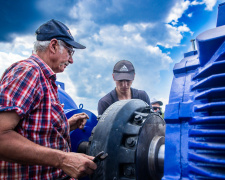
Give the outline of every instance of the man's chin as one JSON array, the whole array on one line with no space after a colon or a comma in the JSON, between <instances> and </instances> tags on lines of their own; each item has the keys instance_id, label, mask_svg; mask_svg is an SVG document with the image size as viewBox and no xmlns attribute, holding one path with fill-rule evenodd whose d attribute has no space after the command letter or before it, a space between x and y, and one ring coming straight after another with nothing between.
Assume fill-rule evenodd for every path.
<instances>
[{"instance_id":1,"label":"man's chin","mask_svg":"<svg viewBox=\"0 0 225 180\"><path fill-rule=\"evenodd\" d=\"M66 68L66 66L60 66L58 74L59 73L64 72L64 71Z\"/></svg>"}]
</instances>

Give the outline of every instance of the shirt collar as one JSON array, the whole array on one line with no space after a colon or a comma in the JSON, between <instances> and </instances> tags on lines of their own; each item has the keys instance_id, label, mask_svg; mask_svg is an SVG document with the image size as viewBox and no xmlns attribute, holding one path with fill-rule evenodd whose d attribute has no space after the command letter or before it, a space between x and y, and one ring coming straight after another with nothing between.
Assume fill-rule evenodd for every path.
<instances>
[{"instance_id":1,"label":"shirt collar","mask_svg":"<svg viewBox=\"0 0 225 180\"><path fill-rule=\"evenodd\" d=\"M116 90L116 87L112 92L113 97L116 103L117 100L118 101L119 101ZM131 89L131 99L133 99L137 98L137 94L135 94L133 88L129 88Z\"/></svg>"},{"instance_id":2,"label":"shirt collar","mask_svg":"<svg viewBox=\"0 0 225 180\"><path fill-rule=\"evenodd\" d=\"M33 54L29 57L32 59L40 66L45 76L50 79L51 78L54 80L56 80L56 75L52 69L47 65L45 61L41 59L38 55L34 54Z\"/></svg>"}]
</instances>

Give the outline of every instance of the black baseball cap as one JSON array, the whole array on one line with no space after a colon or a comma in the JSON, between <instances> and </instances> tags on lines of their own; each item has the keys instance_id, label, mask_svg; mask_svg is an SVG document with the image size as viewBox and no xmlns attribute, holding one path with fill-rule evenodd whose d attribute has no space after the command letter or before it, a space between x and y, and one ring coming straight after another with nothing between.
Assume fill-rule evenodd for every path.
<instances>
[{"instance_id":1,"label":"black baseball cap","mask_svg":"<svg viewBox=\"0 0 225 180\"><path fill-rule=\"evenodd\" d=\"M117 81L122 80L134 80L135 70L133 65L130 61L124 60L120 60L122 61L117 62L114 67L113 70L114 79Z\"/></svg>"},{"instance_id":2,"label":"black baseball cap","mask_svg":"<svg viewBox=\"0 0 225 180\"><path fill-rule=\"evenodd\" d=\"M53 19L45 23L38 28L35 33L36 33L36 37L38 41L45 41L50 40L54 38L58 40L61 40L77 49L85 49L86 47L82 45L75 41L71 33L70 32L69 28L61 22Z\"/></svg>"}]
</instances>

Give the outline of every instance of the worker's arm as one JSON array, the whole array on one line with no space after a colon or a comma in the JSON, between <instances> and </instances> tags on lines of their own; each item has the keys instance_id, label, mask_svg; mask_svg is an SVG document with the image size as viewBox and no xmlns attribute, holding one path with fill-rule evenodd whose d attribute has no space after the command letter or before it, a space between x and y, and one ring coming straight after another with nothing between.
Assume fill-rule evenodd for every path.
<instances>
[{"instance_id":1,"label":"worker's arm","mask_svg":"<svg viewBox=\"0 0 225 180\"><path fill-rule=\"evenodd\" d=\"M70 153L65 152L41 146L32 142L21 135L14 131L14 127L15 128L19 122L20 118L15 111L8 112L0 112L0 160L21 163L19 164L37 165L50 166L62 169L66 173L71 177L78 178L91 173L97 168L96 164L92 160L94 157L83 154L75 153L70 152Z\"/></svg>"}]
</instances>

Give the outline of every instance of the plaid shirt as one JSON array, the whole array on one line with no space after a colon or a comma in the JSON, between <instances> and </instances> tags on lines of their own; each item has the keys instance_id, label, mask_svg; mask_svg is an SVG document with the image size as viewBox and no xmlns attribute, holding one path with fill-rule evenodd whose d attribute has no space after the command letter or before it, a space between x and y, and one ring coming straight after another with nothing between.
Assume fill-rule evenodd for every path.
<instances>
[{"instance_id":1,"label":"plaid shirt","mask_svg":"<svg viewBox=\"0 0 225 180\"><path fill-rule=\"evenodd\" d=\"M10 111L15 110L21 119L15 129L15 131L35 143L43 146L55 149L59 149L66 152L70 151L70 146L69 125L57 95L57 87L55 83L56 75L46 63L36 55L32 55L29 59L20 61L14 64L5 71L0 81L0 111ZM24 165L2 161L0 161L0 179L55 179L65 174L61 169L57 169L52 167L35 165L33 166Z\"/></svg>"}]
</instances>

